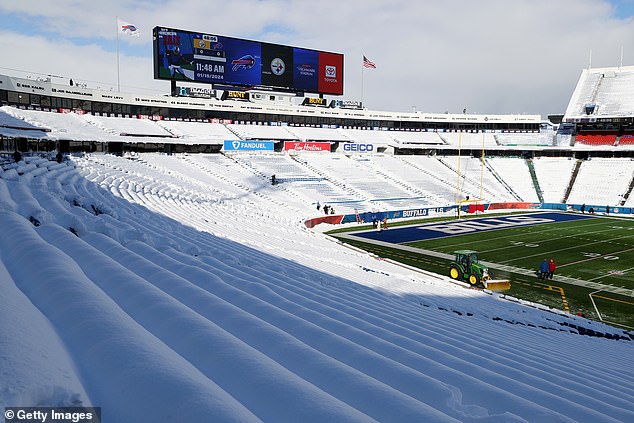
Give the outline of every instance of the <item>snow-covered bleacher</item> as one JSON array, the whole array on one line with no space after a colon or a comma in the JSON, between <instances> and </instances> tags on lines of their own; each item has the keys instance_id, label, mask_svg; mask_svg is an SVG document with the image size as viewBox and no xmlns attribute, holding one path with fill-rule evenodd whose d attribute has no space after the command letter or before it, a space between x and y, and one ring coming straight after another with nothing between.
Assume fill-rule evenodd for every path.
<instances>
[{"instance_id":1,"label":"snow-covered bleacher","mask_svg":"<svg viewBox=\"0 0 634 423\"><path fill-rule=\"evenodd\" d=\"M284 204L300 209L310 210L318 202L325 204L336 205L336 213L352 213L362 202L355 194L340 185L334 184L327 175L321 174L318 170L307 164L306 157L320 153L310 152L296 156L273 154L243 154L232 156L233 160L244 168L262 177L265 184L270 185L270 175L275 175L277 184L270 188L275 190L277 198L284 192Z\"/></svg>"},{"instance_id":2,"label":"snow-covered bleacher","mask_svg":"<svg viewBox=\"0 0 634 423\"><path fill-rule=\"evenodd\" d=\"M614 71L605 71L601 80L600 86L594 102L597 106L596 114L604 116L631 116L634 112L634 67L630 67L618 69Z\"/></svg>"},{"instance_id":3,"label":"snow-covered bleacher","mask_svg":"<svg viewBox=\"0 0 634 423\"><path fill-rule=\"evenodd\" d=\"M232 132L241 138L247 140L251 139L270 140L298 140L298 137L287 130L286 126L268 125L256 125L238 124L232 123L225 126Z\"/></svg>"},{"instance_id":4,"label":"snow-covered bleacher","mask_svg":"<svg viewBox=\"0 0 634 423\"><path fill-rule=\"evenodd\" d=\"M567 202L574 204L587 203L601 205L614 205L619 204L627 190L629 184L634 174L634 160L627 158L613 158L609 159L597 158L583 161Z\"/></svg>"},{"instance_id":5,"label":"snow-covered bleacher","mask_svg":"<svg viewBox=\"0 0 634 423\"><path fill-rule=\"evenodd\" d=\"M482 198L489 201L512 201L516 200L509 191L498 179L485 164L483 168L482 158L468 157L461 156L460 159L460 164L458 169L458 157L445 157L438 159L453 169L457 175L459 170L461 178L461 186L467 187L470 186L479 195L469 198L480 198L480 190L482 193Z\"/></svg>"},{"instance_id":6,"label":"snow-covered bleacher","mask_svg":"<svg viewBox=\"0 0 634 423\"><path fill-rule=\"evenodd\" d=\"M547 132L523 133L496 133L494 136L499 144L503 146L553 146L553 134L552 130Z\"/></svg>"},{"instance_id":7,"label":"snow-covered bleacher","mask_svg":"<svg viewBox=\"0 0 634 423\"><path fill-rule=\"evenodd\" d=\"M634 115L634 66L584 69L569 103L564 118L595 117L625 117ZM586 105L593 105L589 116L586 111Z\"/></svg>"},{"instance_id":8,"label":"snow-covered bleacher","mask_svg":"<svg viewBox=\"0 0 634 423\"><path fill-rule=\"evenodd\" d=\"M439 179L404 160L404 156L397 156L386 155L382 156L369 156L367 162L373 169L389 178L407 186L412 192L423 197L415 201L427 205L447 205L452 204L455 200L455 190L453 190Z\"/></svg>"},{"instance_id":9,"label":"snow-covered bleacher","mask_svg":"<svg viewBox=\"0 0 634 423\"><path fill-rule=\"evenodd\" d=\"M140 119L117 117L110 117L96 116L87 114L81 116L88 122L98 127L111 134L123 137L147 137L170 138L174 138L174 135L151 120L147 119Z\"/></svg>"},{"instance_id":10,"label":"snow-covered bleacher","mask_svg":"<svg viewBox=\"0 0 634 423\"><path fill-rule=\"evenodd\" d=\"M38 124L34 122L30 122L15 112L21 110L7 106L2 106L0 109L0 135L4 137L20 137L40 139L48 137L47 131L49 130L46 126Z\"/></svg>"},{"instance_id":11,"label":"snow-covered bleacher","mask_svg":"<svg viewBox=\"0 0 634 423\"><path fill-rule=\"evenodd\" d=\"M198 122L192 122L165 120L163 121L157 121L157 124L176 136L186 144L223 144L224 140L235 139L235 134L228 130L225 125L220 123Z\"/></svg>"},{"instance_id":12,"label":"snow-covered bleacher","mask_svg":"<svg viewBox=\"0 0 634 423\"><path fill-rule=\"evenodd\" d=\"M294 135L299 139L303 141L351 141L351 139L344 134L339 129L327 128L320 128L296 126L289 126L284 128L290 133Z\"/></svg>"},{"instance_id":13,"label":"snow-covered bleacher","mask_svg":"<svg viewBox=\"0 0 634 423\"><path fill-rule=\"evenodd\" d=\"M408 187L389 179L372 169L369 165L369 158L361 156L353 156L317 154L303 154L302 159L320 174L326 177L334 184L343 188L351 194L349 200L354 201L362 200L371 203L370 209L384 210L402 207L404 203L416 204L417 200L421 203L420 194ZM354 207L361 207L355 204Z\"/></svg>"},{"instance_id":14,"label":"snow-covered bleacher","mask_svg":"<svg viewBox=\"0 0 634 423\"><path fill-rule=\"evenodd\" d=\"M533 162L540 188L545 202L556 203L561 202L563 198L577 160L566 158L560 158L542 157L540 158L535 158Z\"/></svg>"},{"instance_id":15,"label":"snow-covered bleacher","mask_svg":"<svg viewBox=\"0 0 634 423\"><path fill-rule=\"evenodd\" d=\"M107 142L116 140L118 136L107 131L102 127L92 124L82 115L74 113L59 113L44 111L29 110L21 109L6 106L2 108L12 115L17 117L36 126L51 129L48 135L50 139L63 140L88 141L100 141Z\"/></svg>"},{"instance_id":16,"label":"snow-covered bleacher","mask_svg":"<svg viewBox=\"0 0 634 423\"><path fill-rule=\"evenodd\" d=\"M614 146L617 140L617 136L614 134L578 134L575 138L575 147L585 146L594 147L592 148L601 147L606 147L610 148Z\"/></svg>"},{"instance_id":17,"label":"snow-covered bleacher","mask_svg":"<svg viewBox=\"0 0 634 423\"><path fill-rule=\"evenodd\" d=\"M628 134L620 136L618 141L618 145L620 149L627 149L629 150L634 149L634 135Z\"/></svg>"},{"instance_id":18,"label":"snow-covered bleacher","mask_svg":"<svg viewBox=\"0 0 634 423\"><path fill-rule=\"evenodd\" d=\"M350 129L341 129L344 135L345 135L355 142L358 143L368 143L390 145L395 145L396 142L393 136L394 131L374 130Z\"/></svg>"},{"instance_id":19,"label":"snow-covered bleacher","mask_svg":"<svg viewBox=\"0 0 634 423\"><path fill-rule=\"evenodd\" d=\"M437 132L432 131L428 132L424 131L394 131L389 134L395 139L397 143L401 144L400 147L411 148L415 148L419 146L425 147L431 145L441 145L445 144L438 134Z\"/></svg>"},{"instance_id":20,"label":"snow-covered bleacher","mask_svg":"<svg viewBox=\"0 0 634 423\"><path fill-rule=\"evenodd\" d=\"M456 147L467 148L483 148L497 147L497 143L493 133L489 132L479 132L475 133L467 132L445 132L438 135L449 144Z\"/></svg>"},{"instance_id":21,"label":"snow-covered bleacher","mask_svg":"<svg viewBox=\"0 0 634 423\"><path fill-rule=\"evenodd\" d=\"M135 161L109 155L91 154L64 164L29 159L42 173L35 178L0 173L0 227L0 316L2 369L0 406L28 403L61 406L99 404L112 421L169 422L176 413L189 421L292 422L431 421L632 421L632 353L624 331L568 314L548 312L452 283L444 276L412 270L344 246L302 225L297 208L283 205L275 190L252 191L241 186L242 177L225 179L221 170L236 163L218 154L205 165L206 156L143 154ZM602 337L581 336L591 332Z\"/></svg>"},{"instance_id":22,"label":"snow-covered bleacher","mask_svg":"<svg viewBox=\"0 0 634 423\"><path fill-rule=\"evenodd\" d=\"M584 69L577 84L567 108L565 116L574 116L585 115L585 105L594 101L597 91L598 86L602 77L602 73L597 71L597 69Z\"/></svg>"},{"instance_id":23,"label":"snow-covered bleacher","mask_svg":"<svg viewBox=\"0 0 634 423\"><path fill-rule=\"evenodd\" d=\"M532 180L529 169L524 159L520 158L502 158L488 157L486 160L496 173L502 177L506 184L519 196L522 201L535 202L540 202Z\"/></svg>"}]
</instances>

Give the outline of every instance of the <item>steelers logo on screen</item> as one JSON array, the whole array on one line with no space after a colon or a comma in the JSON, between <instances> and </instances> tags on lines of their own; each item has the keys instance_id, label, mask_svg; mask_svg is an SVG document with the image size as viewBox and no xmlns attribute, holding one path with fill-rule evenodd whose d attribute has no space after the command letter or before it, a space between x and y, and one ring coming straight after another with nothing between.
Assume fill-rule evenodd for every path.
<instances>
[{"instance_id":1,"label":"steelers logo on screen","mask_svg":"<svg viewBox=\"0 0 634 423\"><path fill-rule=\"evenodd\" d=\"M286 66L283 60L279 58L274 58L271 62L271 70L274 75L280 76L284 74L286 67Z\"/></svg>"}]
</instances>

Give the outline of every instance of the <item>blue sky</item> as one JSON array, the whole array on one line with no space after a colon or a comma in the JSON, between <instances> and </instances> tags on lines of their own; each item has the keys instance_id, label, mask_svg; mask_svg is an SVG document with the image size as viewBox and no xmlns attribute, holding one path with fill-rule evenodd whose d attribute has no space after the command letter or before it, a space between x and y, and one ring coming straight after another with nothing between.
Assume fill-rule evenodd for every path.
<instances>
[{"instance_id":1,"label":"blue sky","mask_svg":"<svg viewBox=\"0 0 634 423\"><path fill-rule=\"evenodd\" d=\"M344 53L345 57L345 99L358 100L362 95L367 106L374 109L443 112L503 113L563 113L581 71L588 63L591 50L593 67L617 66L622 48L624 65L634 65L634 0L481 0L448 0L441 2L362 0L308 2L303 0L243 0L231 2L215 0L188 0L84 2L79 0L33 1L0 0L0 48L3 58L0 67L23 70L32 74L61 75L101 87L113 86L116 82L115 28L117 16L138 26L142 34L140 38L120 37L121 83L124 91L166 93L169 83L153 80L151 29L158 25ZM364 54L378 65L376 70L362 70L361 58ZM363 94L360 82L363 71Z\"/></svg>"},{"instance_id":2,"label":"blue sky","mask_svg":"<svg viewBox=\"0 0 634 423\"><path fill-rule=\"evenodd\" d=\"M615 8L615 16L621 19L625 19L630 18L634 16L634 0L612 0L611 2Z\"/></svg>"}]
</instances>

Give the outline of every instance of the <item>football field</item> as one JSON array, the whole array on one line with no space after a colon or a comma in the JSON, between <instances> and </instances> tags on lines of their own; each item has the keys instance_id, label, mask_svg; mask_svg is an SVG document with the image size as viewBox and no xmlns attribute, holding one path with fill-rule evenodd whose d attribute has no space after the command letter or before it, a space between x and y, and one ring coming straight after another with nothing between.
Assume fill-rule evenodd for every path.
<instances>
[{"instance_id":1,"label":"football field","mask_svg":"<svg viewBox=\"0 0 634 423\"><path fill-rule=\"evenodd\" d=\"M477 250L481 260L489 267L494 279L511 279L509 295L543 304L573 313L581 313L595 319L628 327L634 327L634 220L608 216L595 216L584 214L552 212L538 212L425 223L395 227L382 231L368 229L345 234L333 234L346 242L351 243L383 257L387 257L424 269L447 275L453 252L457 250ZM553 280L540 281L536 274L542 260L553 258L558 265Z\"/></svg>"}]
</instances>

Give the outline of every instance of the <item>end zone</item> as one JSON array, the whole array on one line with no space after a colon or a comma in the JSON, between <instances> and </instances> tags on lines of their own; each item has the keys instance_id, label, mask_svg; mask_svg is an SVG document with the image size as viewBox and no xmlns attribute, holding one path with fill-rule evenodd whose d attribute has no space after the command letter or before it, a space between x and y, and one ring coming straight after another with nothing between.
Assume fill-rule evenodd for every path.
<instances>
[{"instance_id":1,"label":"end zone","mask_svg":"<svg viewBox=\"0 0 634 423\"><path fill-rule=\"evenodd\" d=\"M396 244L427 240L471 233L483 232L514 227L529 226L561 222L594 218L593 215L552 212L534 213L488 218L484 217L464 220L457 220L445 222L438 222L404 227L392 228L383 231L369 230L349 233L348 236Z\"/></svg>"}]
</instances>

